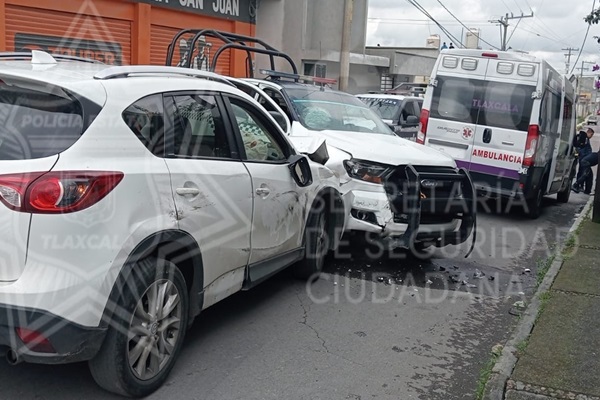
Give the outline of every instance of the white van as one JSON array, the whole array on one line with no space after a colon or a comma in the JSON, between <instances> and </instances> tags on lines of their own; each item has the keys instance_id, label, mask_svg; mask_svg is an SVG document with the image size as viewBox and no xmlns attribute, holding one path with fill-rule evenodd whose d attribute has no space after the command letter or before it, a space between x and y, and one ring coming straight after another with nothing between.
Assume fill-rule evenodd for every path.
<instances>
[{"instance_id":1,"label":"white van","mask_svg":"<svg viewBox=\"0 0 600 400\"><path fill-rule=\"evenodd\" d=\"M530 56L508 52L456 49L442 51L435 64L426 93L420 120L417 142L434 148L452 156L460 167L465 167L470 173L480 196L524 199L525 209L533 219L540 215L542 196L556 193L559 202L567 202L570 194L570 184L575 168L575 159L572 149L572 140L575 133L575 91L572 83L544 61Z\"/></svg>"}]
</instances>

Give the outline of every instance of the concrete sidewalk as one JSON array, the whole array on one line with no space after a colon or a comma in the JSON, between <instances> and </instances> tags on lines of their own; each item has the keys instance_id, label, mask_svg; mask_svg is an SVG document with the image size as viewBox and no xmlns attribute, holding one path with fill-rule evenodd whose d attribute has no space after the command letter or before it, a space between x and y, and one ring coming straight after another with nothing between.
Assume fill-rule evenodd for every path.
<instances>
[{"instance_id":1,"label":"concrete sidewalk","mask_svg":"<svg viewBox=\"0 0 600 400\"><path fill-rule=\"evenodd\" d=\"M511 345L511 351L516 357L516 365L512 360L513 369L508 369L508 380L504 379L497 380L496 384L506 382L504 390L488 390L485 399L528 400L563 399L600 399L600 225L586 218L581 223L577 232L574 246L564 253L561 264L557 265L558 274L552 283L548 283L548 290L543 289L539 295L538 319L533 316L533 329L530 335ZM494 384L492 380L487 384L493 389Z\"/></svg>"}]
</instances>

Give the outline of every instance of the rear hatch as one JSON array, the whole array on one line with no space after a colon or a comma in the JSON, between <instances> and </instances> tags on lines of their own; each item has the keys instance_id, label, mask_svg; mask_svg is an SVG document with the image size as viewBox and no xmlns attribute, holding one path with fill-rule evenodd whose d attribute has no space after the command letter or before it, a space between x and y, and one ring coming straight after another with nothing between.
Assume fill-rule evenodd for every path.
<instances>
[{"instance_id":1,"label":"rear hatch","mask_svg":"<svg viewBox=\"0 0 600 400\"><path fill-rule=\"evenodd\" d=\"M96 115L100 106L88 107L84 112L84 105L78 98L68 91L56 86L39 83L0 75L0 203L0 274L0 283L14 281L19 278L25 266L30 223L32 215L28 210L29 201L34 201L35 194L28 190L37 177L51 170L57 161L60 153L67 149L80 138L85 128L84 120L92 120L85 114ZM90 108L98 107L92 114Z\"/></svg>"}]
</instances>

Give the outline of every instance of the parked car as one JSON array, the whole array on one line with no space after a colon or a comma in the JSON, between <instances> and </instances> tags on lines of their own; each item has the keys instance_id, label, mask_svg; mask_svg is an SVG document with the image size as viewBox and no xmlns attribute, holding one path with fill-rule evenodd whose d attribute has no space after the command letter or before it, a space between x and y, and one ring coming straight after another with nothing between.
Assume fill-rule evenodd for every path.
<instances>
[{"instance_id":1,"label":"parked car","mask_svg":"<svg viewBox=\"0 0 600 400\"><path fill-rule=\"evenodd\" d=\"M598 119L598 117L594 115L591 115L587 117L586 122L587 125L597 125Z\"/></svg>"},{"instance_id":2,"label":"parked car","mask_svg":"<svg viewBox=\"0 0 600 400\"><path fill-rule=\"evenodd\" d=\"M3 119L0 137L0 220L2 224L0 276L0 350L12 365L22 361L47 364L88 361L92 376L101 387L122 395L141 397L153 392L165 381L181 350L183 339L194 318L204 309L238 291L251 288L289 265L297 276L307 278L321 270L326 252L337 247L344 220L338 177L322 164L328 158L322 145L311 157L322 163L313 162L294 148L274 119L257 102L216 74L173 67L139 66L112 67L35 51L28 55L0 55L0 114Z\"/></svg>"},{"instance_id":3,"label":"parked car","mask_svg":"<svg viewBox=\"0 0 600 400\"><path fill-rule=\"evenodd\" d=\"M400 137L412 140L416 140L416 135L418 130L419 120L423 99L419 97L415 97L389 94L360 94L356 96L364 102L382 118L384 122L390 126L396 135Z\"/></svg>"},{"instance_id":4,"label":"parked car","mask_svg":"<svg viewBox=\"0 0 600 400\"><path fill-rule=\"evenodd\" d=\"M482 196L515 199L522 202L530 218L538 218L541 212L543 195L557 194L557 200L562 203L568 202L576 164L572 146L576 123L575 90L573 83L543 60L510 52L455 49L442 52L434 65L421 114L421 123L417 141L454 157L457 163L470 171L477 189Z\"/></svg>"}]
</instances>

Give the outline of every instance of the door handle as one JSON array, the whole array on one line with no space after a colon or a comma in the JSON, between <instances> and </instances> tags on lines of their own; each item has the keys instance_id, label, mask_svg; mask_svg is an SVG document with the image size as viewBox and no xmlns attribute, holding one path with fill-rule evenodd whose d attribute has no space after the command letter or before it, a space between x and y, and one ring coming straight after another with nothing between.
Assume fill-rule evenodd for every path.
<instances>
[{"instance_id":1,"label":"door handle","mask_svg":"<svg viewBox=\"0 0 600 400\"><path fill-rule=\"evenodd\" d=\"M183 187L185 188L178 188L176 189L176 193L181 196L192 195L194 196L199 194L200 192L200 190L196 188L189 188Z\"/></svg>"},{"instance_id":2,"label":"door handle","mask_svg":"<svg viewBox=\"0 0 600 400\"><path fill-rule=\"evenodd\" d=\"M485 128L483 134L483 142L486 143L490 143L490 142L492 138L492 130L489 128Z\"/></svg>"},{"instance_id":3,"label":"door handle","mask_svg":"<svg viewBox=\"0 0 600 400\"><path fill-rule=\"evenodd\" d=\"M255 191L257 195L264 197L268 196L270 193L270 189L266 187L261 187L257 188L256 191Z\"/></svg>"}]
</instances>

